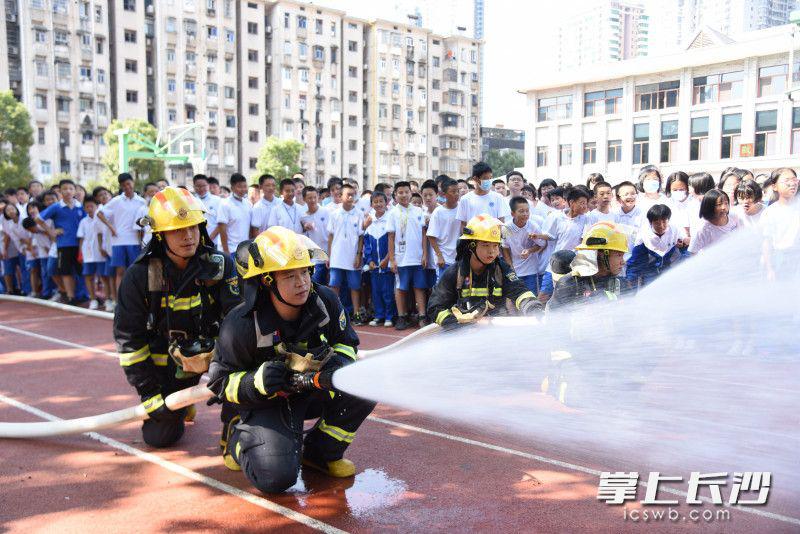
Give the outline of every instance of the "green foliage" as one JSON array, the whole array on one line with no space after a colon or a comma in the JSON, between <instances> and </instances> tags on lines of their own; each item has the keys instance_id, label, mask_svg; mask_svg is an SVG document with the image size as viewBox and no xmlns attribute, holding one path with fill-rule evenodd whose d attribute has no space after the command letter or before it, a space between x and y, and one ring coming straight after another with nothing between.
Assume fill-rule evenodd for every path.
<instances>
[{"instance_id":1,"label":"green foliage","mask_svg":"<svg viewBox=\"0 0 800 534\"><path fill-rule=\"evenodd\" d=\"M30 122L30 116L25 106L20 102L16 100L11 91L0 91L0 187L4 188L25 185L31 179L29 150L33 142L33 129Z\"/></svg>"},{"instance_id":2,"label":"green foliage","mask_svg":"<svg viewBox=\"0 0 800 534\"><path fill-rule=\"evenodd\" d=\"M259 151L256 167L258 175L265 174L272 174L279 181L285 178L289 178L295 173L300 172L299 161L299 156L304 144L294 140L289 139L283 140L274 136L270 136L266 141Z\"/></svg>"},{"instance_id":3,"label":"green foliage","mask_svg":"<svg viewBox=\"0 0 800 534\"><path fill-rule=\"evenodd\" d=\"M158 133L155 127L143 119L126 119L121 121L115 118L104 134L106 149L103 160L104 168L98 181L88 184L94 187L102 185L113 191L118 189L117 177L119 173L119 139L114 133L117 129L128 128L131 133L136 133L154 143L157 141ZM131 174L135 180L135 188L140 191L144 183L161 179L165 177L165 165L163 161L152 159L131 159L129 165ZM149 150L136 142L129 141L129 150Z\"/></svg>"},{"instance_id":4,"label":"green foliage","mask_svg":"<svg viewBox=\"0 0 800 534\"><path fill-rule=\"evenodd\" d=\"M522 167L524 162L523 158L513 151L509 150L502 151L500 150L489 150L484 155L483 161L489 165L493 171L493 176L498 177L504 175L516 168Z\"/></svg>"}]
</instances>

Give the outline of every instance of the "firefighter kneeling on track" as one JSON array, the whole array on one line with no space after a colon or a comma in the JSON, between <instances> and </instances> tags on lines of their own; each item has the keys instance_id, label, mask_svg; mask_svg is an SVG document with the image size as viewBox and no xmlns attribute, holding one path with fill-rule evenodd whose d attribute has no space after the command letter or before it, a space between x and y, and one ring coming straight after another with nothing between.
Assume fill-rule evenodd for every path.
<instances>
[{"instance_id":1,"label":"firefighter kneeling on track","mask_svg":"<svg viewBox=\"0 0 800 534\"><path fill-rule=\"evenodd\" d=\"M509 299L521 316L542 313L542 304L517 276L512 267L500 257L503 225L501 221L486 214L474 216L465 226L457 247L456 262L445 270L433 290L427 308L428 318L446 329L475 322L485 315L497 315L506 312L505 299Z\"/></svg>"},{"instance_id":2,"label":"firefighter kneeling on track","mask_svg":"<svg viewBox=\"0 0 800 534\"><path fill-rule=\"evenodd\" d=\"M244 303L232 311L223 322L216 352L209 371L209 386L226 406L232 406L237 413L222 429L223 460L228 469L243 470L253 485L263 492L281 492L295 484L301 463L334 477L349 477L355 474L355 465L342 457L358 428L371 412L376 404L336 390L332 382L333 372L356 360L356 350L359 340L337 296L328 288L311 282L313 260L326 256L309 238L279 226L273 226L256 237L239 245L236 255L237 267L244 280ZM304 434L304 420L320 417L313 429Z\"/></svg>"},{"instance_id":3,"label":"firefighter kneeling on track","mask_svg":"<svg viewBox=\"0 0 800 534\"><path fill-rule=\"evenodd\" d=\"M208 368L222 316L241 302L238 281L233 260L215 250L206 231L205 207L185 189L168 187L156 194L150 202L148 215L142 223L146 223L153 229L153 238L142 253L126 272L119 289L113 331L121 363L129 383L136 389L142 400L149 417L142 425L143 441L154 447L167 447L178 441L185 431L184 421L193 418L194 406L172 412L163 401L169 394L198 384L201 376Z\"/></svg>"}]
</instances>

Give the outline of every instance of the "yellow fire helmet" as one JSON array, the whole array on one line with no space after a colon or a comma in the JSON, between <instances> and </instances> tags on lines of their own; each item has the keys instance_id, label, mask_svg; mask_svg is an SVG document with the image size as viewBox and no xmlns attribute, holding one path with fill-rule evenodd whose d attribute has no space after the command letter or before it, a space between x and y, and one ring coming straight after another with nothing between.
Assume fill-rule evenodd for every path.
<instances>
[{"instance_id":1,"label":"yellow fire helmet","mask_svg":"<svg viewBox=\"0 0 800 534\"><path fill-rule=\"evenodd\" d=\"M247 279L256 276L273 272L314 266L313 260L327 260L327 254L315 243L310 238L280 226L272 226L251 240L241 243L237 249L236 256L237 269L242 278Z\"/></svg>"},{"instance_id":2,"label":"yellow fire helmet","mask_svg":"<svg viewBox=\"0 0 800 534\"><path fill-rule=\"evenodd\" d=\"M194 226L206 222L205 213L206 209L202 202L185 189L170 186L155 194L150 203L148 215L150 225L153 232L162 232Z\"/></svg>"},{"instance_id":3,"label":"yellow fire helmet","mask_svg":"<svg viewBox=\"0 0 800 534\"><path fill-rule=\"evenodd\" d=\"M613 223L605 222L600 222L593 225L584 235L582 243L575 250L609 250L618 251L624 253L628 253L628 238L626 234L618 229Z\"/></svg>"},{"instance_id":4,"label":"yellow fire helmet","mask_svg":"<svg viewBox=\"0 0 800 534\"><path fill-rule=\"evenodd\" d=\"M487 214L479 214L470 219L464 228L460 239L465 240L483 241L500 244L502 240L504 227L501 221Z\"/></svg>"}]
</instances>

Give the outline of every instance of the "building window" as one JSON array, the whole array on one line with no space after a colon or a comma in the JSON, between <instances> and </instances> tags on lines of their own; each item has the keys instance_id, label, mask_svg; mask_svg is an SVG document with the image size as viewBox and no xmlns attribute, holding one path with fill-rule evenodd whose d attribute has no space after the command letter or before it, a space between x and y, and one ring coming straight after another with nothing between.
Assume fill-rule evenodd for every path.
<instances>
[{"instance_id":1,"label":"building window","mask_svg":"<svg viewBox=\"0 0 800 534\"><path fill-rule=\"evenodd\" d=\"M741 118L741 114L731 114L723 115L722 120L721 155L721 159L728 159L739 156L740 150Z\"/></svg>"},{"instance_id":2,"label":"building window","mask_svg":"<svg viewBox=\"0 0 800 534\"><path fill-rule=\"evenodd\" d=\"M212 97L216 97L218 94L218 85L215 83L207 83L206 86L206 91L208 96Z\"/></svg>"},{"instance_id":3,"label":"building window","mask_svg":"<svg viewBox=\"0 0 800 534\"><path fill-rule=\"evenodd\" d=\"M171 123L175 123L177 119L177 114L175 109L168 109L168 122Z\"/></svg>"},{"instance_id":4,"label":"building window","mask_svg":"<svg viewBox=\"0 0 800 534\"><path fill-rule=\"evenodd\" d=\"M258 87L258 78L256 77L249 77L248 80L248 88L255 89L259 88Z\"/></svg>"},{"instance_id":5,"label":"building window","mask_svg":"<svg viewBox=\"0 0 800 534\"><path fill-rule=\"evenodd\" d=\"M38 144L45 144L45 128L39 127L38 130Z\"/></svg>"},{"instance_id":6,"label":"building window","mask_svg":"<svg viewBox=\"0 0 800 534\"><path fill-rule=\"evenodd\" d=\"M135 12L136 10L136 0L123 0L123 9L127 11L130 11Z\"/></svg>"},{"instance_id":7,"label":"building window","mask_svg":"<svg viewBox=\"0 0 800 534\"><path fill-rule=\"evenodd\" d=\"M207 37L210 39L216 39L218 35L218 30L216 26L210 25L207 28Z\"/></svg>"},{"instance_id":8,"label":"building window","mask_svg":"<svg viewBox=\"0 0 800 534\"><path fill-rule=\"evenodd\" d=\"M633 139L633 164L645 164L649 162L649 123L645 123L641 124L634 124Z\"/></svg>"},{"instance_id":9,"label":"building window","mask_svg":"<svg viewBox=\"0 0 800 534\"><path fill-rule=\"evenodd\" d=\"M226 127L231 128L235 128L236 126L236 117L233 115L228 114L225 118L226 122Z\"/></svg>"},{"instance_id":10,"label":"building window","mask_svg":"<svg viewBox=\"0 0 800 534\"><path fill-rule=\"evenodd\" d=\"M695 105L710 102L722 102L741 99L743 92L743 84L744 74L742 70L728 73L693 78L693 104Z\"/></svg>"},{"instance_id":11,"label":"building window","mask_svg":"<svg viewBox=\"0 0 800 534\"><path fill-rule=\"evenodd\" d=\"M91 67L85 66L80 66L79 69L79 76L82 81L91 81L92 79L92 71Z\"/></svg>"},{"instance_id":12,"label":"building window","mask_svg":"<svg viewBox=\"0 0 800 534\"><path fill-rule=\"evenodd\" d=\"M95 39L96 51L97 54L104 54L104 44L105 40L104 39L100 37L96 37Z\"/></svg>"},{"instance_id":13,"label":"building window","mask_svg":"<svg viewBox=\"0 0 800 534\"><path fill-rule=\"evenodd\" d=\"M308 77L308 72L309 72L307 68L300 68L299 71L299 77L301 82L307 83L309 78Z\"/></svg>"},{"instance_id":14,"label":"building window","mask_svg":"<svg viewBox=\"0 0 800 534\"><path fill-rule=\"evenodd\" d=\"M167 17L166 22L166 32L169 33L176 33L176 19L173 17Z\"/></svg>"},{"instance_id":15,"label":"building window","mask_svg":"<svg viewBox=\"0 0 800 534\"><path fill-rule=\"evenodd\" d=\"M708 153L708 127L709 121L708 117L698 117L691 119L690 159L692 161L703 160L707 159Z\"/></svg>"},{"instance_id":16,"label":"building window","mask_svg":"<svg viewBox=\"0 0 800 534\"><path fill-rule=\"evenodd\" d=\"M125 29L124 32L124 41L127 43L136 43L137 41L137 32L134 30Z\"/></svg>"},{"instance_id":17,"label":"building window","mask_svg":"<svg viewBox=\"0 0 800 534\"><path fill-rule=\"evenodd\" d=\"M257 131L249 131L249 141L252 142L258 142L259 138L259 132Z\"/></svg>"},{"instance_id":18,"label":"building window","mask_svg":"<svg viewBox=\"0 0 800 534\"><path fill-rule=\"evenodd\" d=\"M352 139L348 141L348 148L350 151L354 151L357 150L357 141Z\"/></svg>"},{"instance_id":19,"label":"building window","mask_svg":"<svg viewBox=\"0 0 800 534\"><path fill-rule=\"evenodd\" d=\"M759 97L774 95L780 95L785 92L787 85L788 64L759 68L758 93Z\"/></svg>"},{"instance_id":20,"label":"building window","mask_svg":"<svg viewBox=\"0 0 800 534\"><path fill-rule=\"evenodd\" d=\"M195 94L196 90L196 85L195 81L191 80L185 80L184 85L184 89L186 93L191 94Z\"/></svg>"},{"instance_id":21,"label":"building window","mask_svg":"<svg viewBox=\"0 0 800 534\"><path fill-rule=\"evenodd\" d=\"M167 49L166 52L166 56L167 62L172 63L174 63L176 55L175 54L175 49Z\"/></svg>"},{"instance_id":22,"label":"building window","mask_svg":"<svg viewBox=\"0 0 800 534\"><path fill-rule=\"evenodd\" d=\"M52 174L51 166L51 162L46 160L41 160L40 163L40 175L44 176L48 176Z\"/></svg>"},{"instance_id":23,"label":"building window","mask_svg":"<svg viewBox=\"0 0 800 534\"><path fill-rule=\"evenodd\" d=\"M257 164L257 158L249 158L249 168L251 169L255 169Z\"/></svg>"},{"instance_id":24,"label":"building window","mask_svg":"<svg viewBox=\"0 0 800 534\"><path fill-rule=\"evenodd\" d=\"M440 65L440 58L437 56L433 56L432 59L432 66L438 68Z\"/></svg>"},{"instance_id":25,"label":"building window","mask_svg":"<svg viewBox=\"0 0 800 534\"><path fill-rule=\"evenodd\" d=\"M314 46L313 49L313 60L316 61L324 61L325 56L324 49L322 46Z\"/></svg>"},{"instance_id":26,"label":"building window","mask_svg":"<svg viewBox=\"0 0 800 534\"><path fill-rule=\"evenodd\" d=\"M131 103L137 103L138 101L138 91L128 90L126 92L126 102Z\"/></svg>"},{"instance_id":27,"label":"building window","mask_svg":"<svg viewBox=\"0 0 800 534\"><path fill-rule=\"evenodd\" d=\"M98 116L103 116L104 118L107 114L107 107L105 102L99 101L97 103L97 112ZM101 141L102 143L102 139L101 137Z\"/></svg>"},{"instance_id":28,"label":"building window","mask_svg":"<svg viewBox=\"0 0 800 534\"><path fill-rule=\"evenodd\" d=\"M258 24L254 22L248 22L247 25L247 30L248 34L257 35L258 31Z\"/></svg>"},{"instance_id":29,"label":"building window","mask_svg":"<svg viewBox=\"0 0 800 534\"><path fill-rule=\"evenodd\" d=\"M592 164L596 163L596 142L588 142L583 144L583 164Z\"/></svg>"},{"instance_id":30,"label":"building window","mask_svg":"<svg viewBox=\"0 0 800 534\"><path fill-rule=\"evenodd\" d=\"M248 111L249 115L256 116L258 115L258 104L256 104L250 103L248 107Z\"/></svg>"},{"instance_id":31,"label":"building window","mask_svg":"<svg viewBox=\"0 0 800 534\"><path fill-rule=\"evenodd\" d=\"M137 61L136 60L126 59L125 62L125 72L136 73L138 69Z\"/></svg>"},{"instance_id":32,"label":"building window","mask_svg":"<svg viewBox=\"0 0 800 534\"><path fill-rule=\"evenodd\" d=\"M348 76L351 78L357 78L357 68L352 66L350 67L348 67Z\"/></svg>"},{"instance_id":33,"label":"building window","mask_svg":"<svg viewBox=\"0 0 800 534\"><path fill-rule=\"evenodd\" d=\"M36 109L47 110L47 98L46 94L36 93L34 99L35 97L35 105Z\"/></svg>"},{"instance_id":34,"label":"building window","mask_svg":"<svg viewBox=\"0 0 800 534\"><path fill-rule=\"evenodd\" d=\"M609 140L607 143L607 163L621 162L622 148L622 144L621 140Z\"/></svg>"},{"instance_id":35,"label":"building window","mask_svg":"<svg viewBox=\"0 0 800 534\"><path fill-rule=\"evenodd\" d=\"M547 121L557 119L567 119L571 117L572 105L572 96L570 95L555 97L538 99L538 122Z\"/></svg>"},{"instance_id":36,"label":"building window","mask_svg":"<svg viewBox=\"0 0 800 534\"><path fill-rule=\"evenodd\" d=\"M547 155L548 151L548 146L537 146L537 156L536 167L543 167L548 165L548 159Z\"/></svg>"},{"instance_id":37,"label":"building window","mask_svg":"<svg viewBox=\"0 0 800 534\"><path fill-rule=\"evenodd\" d=\"M608 115L618 113L620 110L622 95L622 89L616 89L601 91L590 92L585 94L584 101L584 116L588 117L605 114Z\"/></svg>"},{"instance_id":38,"label":"building window","mask_svg":"<svg viewBox=\"0 0 800 534\"><path fill-rule=\"evenodd\" d=\"M572 161L572 144L559 144L559 154L558 158L559 162L559 166L566 166L571 165Z\"/></svg>"},{"instance_id":39,"label":"building window","mask_svg":"<svg viewBox=\"0 0 800 534\"><path fill-rule=\"evenodd\" d=\"M34 33L35 38L35 42L40 43L46 43L47 41L47 31L42 29L36 29Z\"/></svg>"},{"instance_id":40,"label":"building window","mask_svg":"<svg viewBox=\"0 0 800 534\"><path fill-rule=\"evenodd\" d=\"M307 20L305 16L298 15L297 18L297 27L300 29L306 29L307 25Z\"/></svg>"},{"instance_id":41,"label":"building window","mask_svg":"<svg viewBox=\"0 0 800 534\"><path fill-rule=\"evenodd\" d=\"M800 107L795 107L797 108L793 108L792 117L792 130L791 153L794 154L800 154Z\"/></svg>"},{"instance_id":42,"label":"building window","mask_svg":"<svg viewBox=\"0 0 800 534\"><path fill-rule=\"evenodd\" d=\"M318 36L323 34L323 21L320 19L315 19L315 32Z\"/></svg>"},{"instance_id":43,"label":"building window","mask_svg":"<svg viewBox=\"0 0 800 534\"><path fill-rule=\"evenodd\" d=\"M54 30L54 45L68 46L69 42L69 36L68 32L61 30Z\"/></svg>"},{"instance_id":44,"label":"building window","mask_svg":"<svg viewBox=\"0 0 800 534\"><path fill-rule=\"evenodd\" d=\"M235 88L231 86L224 86L224 97L227 99L234 99L235 97Z\"/></svg>"},{"instance_id":45,"label":"building window","mask_svg":"<svg viewBox=\"0 0 800 534\"><path fill-rule=\"evenodd\" d=\"M755 156L766 156L775 154L777 145L777 110L769 110L767 111L760 111L756 112Z\"/></svg>"},{"instance_id":46,"label":"building window","mask_svg":"<svg viewBox=\"0 0 800 534\"><path fill-rule=\"evenodd\" d=\"M348 118L348 126L354 127L357 126L357 116L353 115L349 115Z\"/></svg>"},{"instance_id":47,"label":"building window","mask_svg":"<svg viewBox=\"0 0 800 534\"><path fill-rule=\"evenodd\" d=\"M176 84L175 79L168 79L167 82L167 88L168 92L173 93L175 92L176 88Z\"/></svg>"},{"instance_id":48,"label":"building window","mask_svg":"<svg viewBox=\"0 0 800 534\"><path fill-rule=\"evenodd\" d=\"M35 67L37 76L43 77L47 77L49 74L49 70L48 65L45 58L37 58L35 61Z\"/></svg>"},{"instance_id":49,"label":"building window","mask_svg":"<svg viewBox=\"0 0 800 534\"><path fill-rule=\"evenodd\" d=\"M348 51L353 52L357 52L358 50L358 45L357 41L350 40L349 42L348 40Z\"/></svg>"},{"instance_id":50,"label":"building window","mask_svg":"<svg viewBox=\"0 0 800 534\"><path fill-rule=\"evenodd\" d=\"M258 50L248 49L247 55L248 59L248 61L253 62L257 62L258 60Z\"/></svg>"},{"instance_id":51,"label":"building window","mask_svg":"<svg viewBox=\"0 0 800 534\"><path fill-rule=\"evenodd\" d=\"M678 120L671 120L669 121L662 121L661 126L661 147L660 162L665 163L673 161L676 155L678 134Z\"/></svg>"},{"instance_id":52,"label":"building window","mask_svg":"<svg viewBox=\"0 0 800 534\"><path fill-rule=\"evenodd\" d=\"M644 85L636 86L635 91L635 111L642 111L654 109L662 109L677 106L679 87L679 80Z\"/></svg>"},{"instance_id":53,"label":"building window","mask_svg":"<svg viewBox=\"0 0 800 534\"><path fill-rule=\"evenodd\" d=\"M358 100L358 95L357 91L349 91L348 94L348 101L352 103L356 103Z\"/></svg>"}]
</instances>

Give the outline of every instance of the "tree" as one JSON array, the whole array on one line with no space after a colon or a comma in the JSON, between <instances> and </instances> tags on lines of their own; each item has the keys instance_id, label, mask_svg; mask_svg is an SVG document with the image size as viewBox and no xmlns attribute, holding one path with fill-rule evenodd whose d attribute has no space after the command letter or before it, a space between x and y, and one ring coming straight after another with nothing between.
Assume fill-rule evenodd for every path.
<instances>
[{"instance_id":1,"label":"tree","mask_svg":"<svg viewBox=\"0 0 800 534\"><path fill-rule=\"evenodd\" d=\"M300 153L303 148L303 144L298 141L290 139L283 140L271 135L266 141L259 151L256 167L258 174L271 174L279 181L286 178L290 178L293 174L300 172L299 159Z\"/></svg>"},{"instance_id":2,"label":"tree","mask_svg":"<svg viewBox=\"0 0 800 534\"><path fill-rule=\"evenodd\" d=\"M510 150L501 150L494 149L487 151L484 155L484 161L492 168L494 176L498 177L504 175L518 167L522 167L524 162L523 158L515 152Z\"/></svg>"},{"instance_id":3,"label":"tree","mask_svg":"<svg viewBox=\"0 0 800 534\"><path fill-rule=\"evenodd\" d=\"M104 134L106 149L103 159L104 168L101 173L99 183L94 185L103 185L115 192L118 188L117 177L119 173L119 139L114 132L119 129L127 128L132 132L155 143L159 134L155 127L143 119L126 119L122 121L114 119ZM163 161L152 159L132 159L129 164L131 174L134 178L136 188L140 190L146 182L154 181L164 178L165 172L165 166ZM134 141L129 141L130 150L147 150Z\"/></svg>"},{"instance_id":4,"label":"tree","mask_svg":"<svg viewBox=\"0 0 800 534\"><path fill-rule=\"evenodd\" d=\"M30 116L25 106L14 97L11 91L0 91L0 187L4 188L25 185L31 178L29 149L33 143L33 131Z\"/></svg>"}]
</instances>

